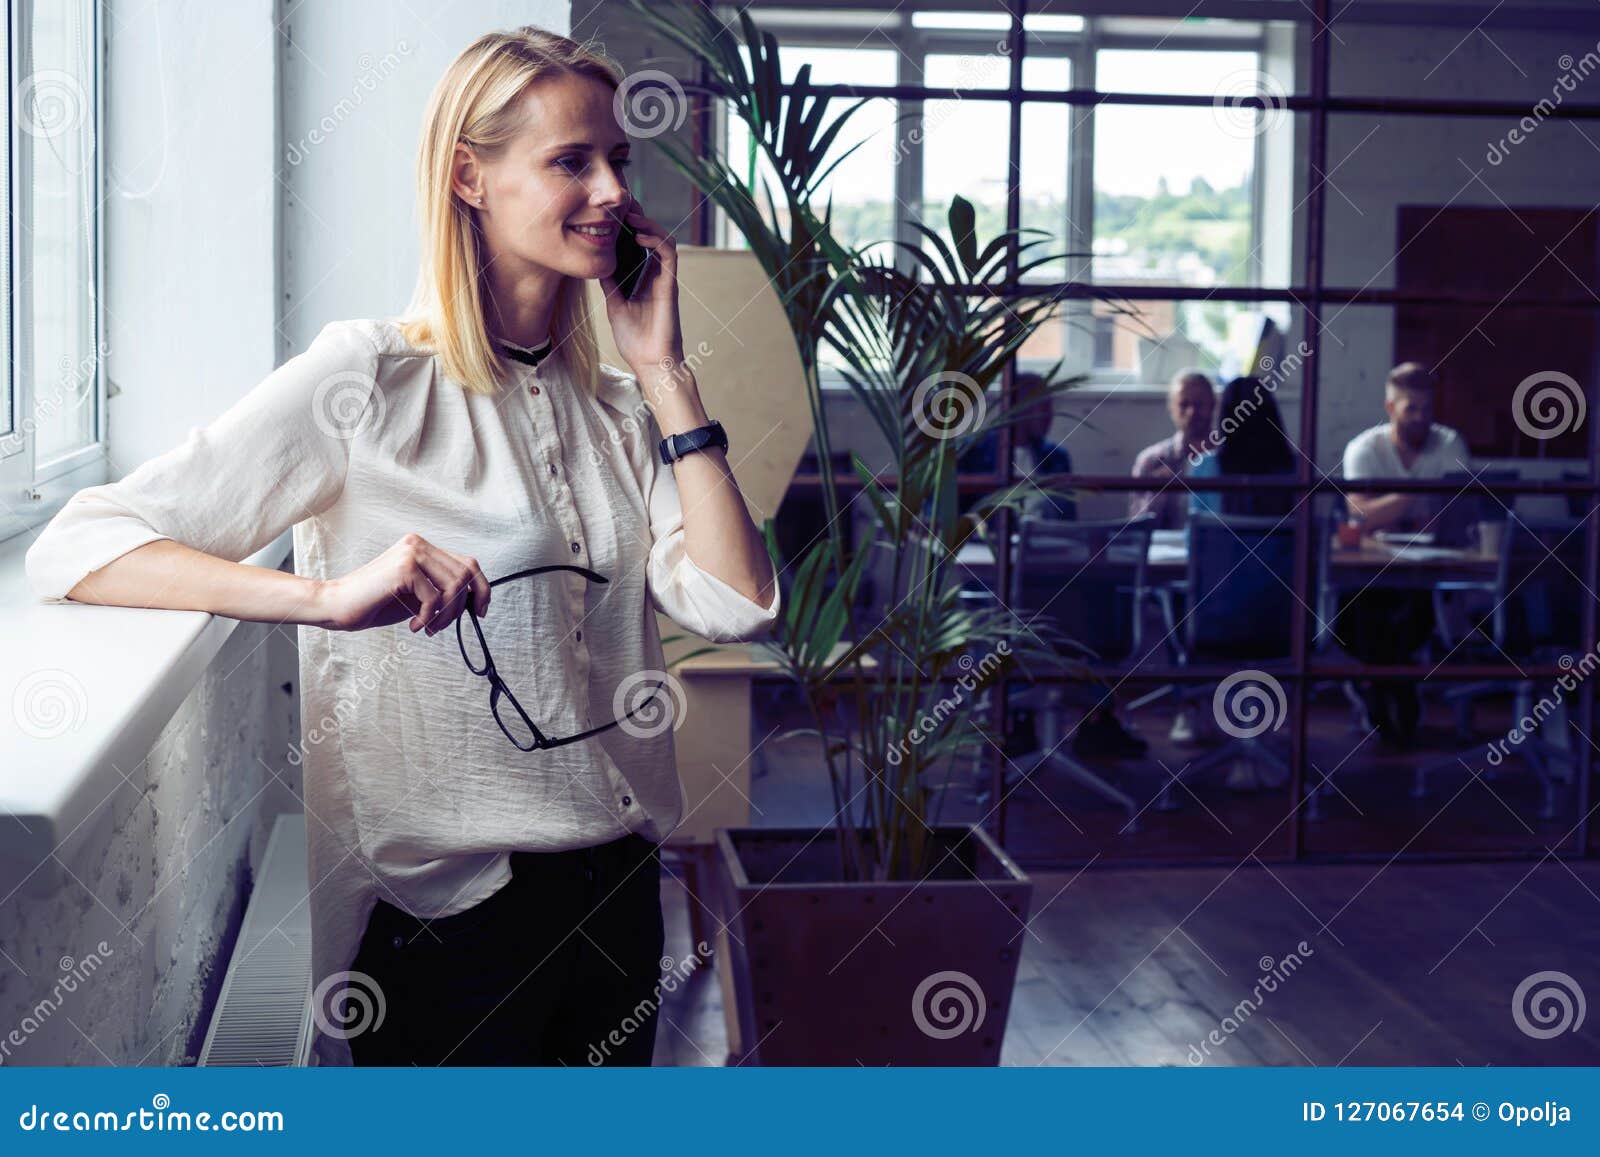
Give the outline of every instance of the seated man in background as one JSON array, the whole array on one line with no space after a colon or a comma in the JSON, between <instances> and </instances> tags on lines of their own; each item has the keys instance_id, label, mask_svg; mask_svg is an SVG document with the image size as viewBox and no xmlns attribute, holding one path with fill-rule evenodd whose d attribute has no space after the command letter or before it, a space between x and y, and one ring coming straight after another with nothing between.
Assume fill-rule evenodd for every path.
<instances>
[{"instance_id":1,"label":"seated man in background","mask_svg":"<svg viewBox=\"0 0 1600 1157\"><path fill-rule=\"evenodd\" d=\"M1387 421L1363 431L1350 441L1343 456L1343 473L1350 482L1381 478L1438 478L1451 471L1470 469L1470 451L1460 433L1433 421L1436 381L1431 371L1416 362L1396 365L1388 374L1385 392ZM1343 597L1334 634L1347 651L1364 662L1379 664L1405 664L1427 642L1435 626L1431 591L1371 586ZM1350 515L1367 534L1380 529L1425 530L1437 512L1443 496L1350 490L1345 496ZM1415 680L1372 680L1359 688L1379 737L1400 747L1413 743L1421 711Z\"/></svg>"},{"instance_id":2,"label":"seated man in background","mask_svg":"<svg viewBox=\"0 0 1600 1157\"><path fill-rule=\"evenodd\" d=\"M1392 368L1387 378L1385 392L1386 421L1361 432L1348 443L1343 456L1343 475L1351 481L1372 478L1439 478L1450 472L1470 469L1470 450L1459 432L1433 421L1436 382L1432 373L1419 363L1407 362ZM1383 529L1424 530L1440 505L1441 495L1349 492L1345 496L1352 516L1361 522L1364 534Z\"/></svg>"},{"instance_id":3,"label":"seated man in background","mask_svg":"<svg viewBox=\"0 0 1600 1157\"><path fill-rule=\"evenodd\" d=\"M1175 428L1173 435L1140 451L1131 472L1135 478L1149 479L1156 484L1152 490L1134 492L1130 497L1129 517L1135 517L1148 511L1156 515L1158 529L1181 529L1187 524L1188 490L1178 479L1189 472L1191 460L1198 460L1205 451L1215 409L1215 392L1211 381L1202 371L1183 370L1172 379L1168 395L1168 412Z\"/></svg>"},{"instance_id":4,"label":"seated man in background","mask_svg":"<svg viewBox=\"0 0 1600 1157\"><path fill-rule=\"evenodd\" d=\"M1054 418L1051 398L1045 397L1019 413L1013 428L1013 467L1017 479L1041 480L1050 475L1070 473L1072 469L1070 454L1065 445L1050 439L1048 434ZM996 462L998 431L990 431L970 447L958 460L961 473L998 473ZM1073 520L1077 518L1076 501L1069 497L1028 496L1023 502L1024 516ZM1014 383L1017 396L1022 399L1043 390L1046 381L1040 374L1023 372L1015 375ZM975 496L963 496L959 507L964 514L974 502Z\"/></svg>"}]
</instances>

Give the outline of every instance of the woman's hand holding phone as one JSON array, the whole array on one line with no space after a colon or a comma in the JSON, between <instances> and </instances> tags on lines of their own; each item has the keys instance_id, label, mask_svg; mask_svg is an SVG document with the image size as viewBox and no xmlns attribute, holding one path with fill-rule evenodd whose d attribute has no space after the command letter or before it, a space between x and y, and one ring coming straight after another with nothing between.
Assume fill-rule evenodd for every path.
<instances>
[{"instance_id":1,"label":"woman's hand holding phone","mask_svg":"<svg viewBox=\"0 0 1600 1157\"><path fill-rule=\"evenodd\" d=\"M605 295L608 316L619 352L643 383L658 379L661 370L669 370L682 361L682 339L677 296L677 266L675 242L663 227L644 215L635 204L623 215L623 230L631 229L638 246L650 257L632 296L624 295L618 274L625 272L623 235L619 232L617 273L600 279Z\"/></svg>"}]
</instances>

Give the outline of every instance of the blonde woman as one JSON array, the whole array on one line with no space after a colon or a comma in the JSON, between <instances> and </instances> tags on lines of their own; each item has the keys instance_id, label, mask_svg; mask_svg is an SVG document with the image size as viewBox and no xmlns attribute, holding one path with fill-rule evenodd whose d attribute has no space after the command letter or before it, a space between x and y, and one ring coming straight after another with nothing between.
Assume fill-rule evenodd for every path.
<instances>
[{"instance_id":1,"label":"blonde woman","mask_svg":"<svg viewBox=\"0 0 1600 1157\"><path fill-rule=\"evenodd\" d=\"M674 762L671 695L653 609L714 642L759 638L779 614L777 579L682 355L673 239L635 204L624 176L629 144L613 110L620 74L605 58L561 36L524 28L480 37L445 72L427 106L417 169L423 256L417 291L404 318L335 322L213 423L119 482L79 492L29 550L29 583L46 600L205 611L242 620L298 624L304 740L289 759L304 766L319 1061L332 1064L649 1064L662 939L657 846L683 816ZM605 290L607 319L631 374L599 364L583 283L596 278ZM617 291L616 239L625 222L652 257L632 298ZM293 526L296 574L238 564Z\"/></svg>"}]
</instances>

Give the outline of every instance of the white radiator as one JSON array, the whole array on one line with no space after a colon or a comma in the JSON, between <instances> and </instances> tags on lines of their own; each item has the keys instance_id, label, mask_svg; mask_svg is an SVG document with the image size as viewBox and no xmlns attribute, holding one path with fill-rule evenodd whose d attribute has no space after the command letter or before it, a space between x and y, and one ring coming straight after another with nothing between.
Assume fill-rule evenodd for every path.
<instances>
[{"instance_id":1,"label":"white radiator","mask_svg":"<svg viewBox=\"0 0 1600 1157\"><path fill-rule=\"evenodd\" d=\"M198 1062L199 1066L306 1066L309 1062L312 1027L311 998L311 939L308 897L306 824L304 814L283 814L276 819Z\"/></svg>"}]
</instances>

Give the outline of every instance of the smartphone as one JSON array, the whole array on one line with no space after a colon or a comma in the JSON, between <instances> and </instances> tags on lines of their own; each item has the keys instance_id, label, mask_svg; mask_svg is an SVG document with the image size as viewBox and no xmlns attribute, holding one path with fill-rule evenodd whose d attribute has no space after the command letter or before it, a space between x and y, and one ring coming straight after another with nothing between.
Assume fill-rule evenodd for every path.
<instances>
[{"instance_id":1,"label":"smartphone","mask_svg":"<svg viewBox=\"0 0 1600 1157\"><path fill-rule=\"evenodd\" d=\"M649 261L649 252L637 241L637 230L623 222L619 229L616 247L617 262L614 275L623 297L632 300L645 275Z\"/></svg>"}]
</instances>

